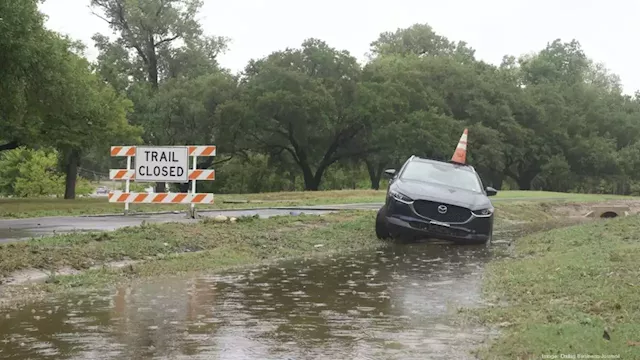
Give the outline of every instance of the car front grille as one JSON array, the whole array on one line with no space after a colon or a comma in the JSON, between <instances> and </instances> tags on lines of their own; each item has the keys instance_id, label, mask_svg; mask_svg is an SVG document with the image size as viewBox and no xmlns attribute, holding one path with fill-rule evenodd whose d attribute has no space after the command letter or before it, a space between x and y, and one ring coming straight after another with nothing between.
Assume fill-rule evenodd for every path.
<instances>
[{"instance_id":1,"label":"car front grille","mask_svg":"<svg viewBox=\"0 0 640 360\"><path fill-rule=\"evenodd\" d=\"M442 222L451 223L461 223L467 221L471 216L471 211L468 209L463 207L424 200L416 200L413 205L416 212L423 217ZM437 210L440 205L446 206L447 210L443 215Z\"/></svg>"}]
</instances>

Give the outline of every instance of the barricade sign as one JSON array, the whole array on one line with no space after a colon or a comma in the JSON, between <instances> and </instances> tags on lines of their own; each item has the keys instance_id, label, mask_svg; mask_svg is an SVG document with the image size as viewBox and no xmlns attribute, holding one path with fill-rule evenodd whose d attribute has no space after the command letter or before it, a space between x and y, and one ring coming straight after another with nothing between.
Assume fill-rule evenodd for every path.
<instances>
[{"instance_id":1,"label":"barricade sign","mask_svg":"<svg viewBox=\"0 0 640 360\"><path fill-rule=\"evenodd\" d=\"M189 159L187 147L136 147L135 162L136 180L140 181L157 182L184 183L188 182L188 171Z\"/></svg>"},{"instance_id":2,"label":"barricade sign","mask_svg":"<svg viewBox=\"0 0 640 360\"><path fill-rule=\"evenodd\" d=\"M127 157L127 169L110 169L110 180L125 180L125 191L111 191L108 196L109 202L125 203L125 213L128 213L130 203L190 204L192 218L195 217L195 203L214 203L214 195L209 193L196 194L196 180L215 180L215 170L203 169L197 169L197 156L216 156L216 147L211 145L205 146L111 146L111 157ZM183 183L192 182L192 191L188 193L130 193L130 181L150 182ZM192 168L189 170L189 157L192 157ZM135 165L132 169L132 160L135 156Z\"/></svg>"}]
</instances>

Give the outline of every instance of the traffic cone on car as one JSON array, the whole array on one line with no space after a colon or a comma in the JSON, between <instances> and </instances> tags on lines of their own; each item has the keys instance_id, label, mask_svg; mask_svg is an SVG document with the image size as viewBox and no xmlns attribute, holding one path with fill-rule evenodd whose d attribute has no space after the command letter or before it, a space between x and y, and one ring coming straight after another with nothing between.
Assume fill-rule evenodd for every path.
<instances>
[{"instance_id":1,"label":"traffic cone on car","mask_svg":"<svg viewBox=\"0 0 640 360\"><path fill-rule=\"evenodd\" d=\"M463 133L459 141L454 153L452 157L451 162L462 164L466 164L467 139L468 133L468 129L465 128Z\"/></svg>"}]
</instances>

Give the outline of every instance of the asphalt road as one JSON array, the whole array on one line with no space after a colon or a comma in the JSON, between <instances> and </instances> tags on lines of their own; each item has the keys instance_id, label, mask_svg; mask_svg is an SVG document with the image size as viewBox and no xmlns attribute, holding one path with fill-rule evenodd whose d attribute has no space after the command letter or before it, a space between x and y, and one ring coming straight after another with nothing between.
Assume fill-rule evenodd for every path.
<instances>
[{"instance_id":1,"label":"asphalt road","mask_svg":"<svg viewBox=\"0 0 640 360\"><path fill-rule=\"evenodd\" d=\"M189 223L198 220L187 218L185 212L179 213L145 214L127 216L121 215L48 217L20 219L0 219L0 243L31 239L35 237L47 236L59 233L65 233L83 231L109 231L131 226L140 226L143 222L150 223L159 223L174 222ZM294 208L282 208L239 210L227 210L205 211L197 212L202 217L213 217L220 215L231 217L253 216L257 215L263 218L281 215L294 215L298 213L313 214L321 214L346 209L377 210L382 204L343 204L327 206L314 206Z\"/></svg>"}]
</instances>

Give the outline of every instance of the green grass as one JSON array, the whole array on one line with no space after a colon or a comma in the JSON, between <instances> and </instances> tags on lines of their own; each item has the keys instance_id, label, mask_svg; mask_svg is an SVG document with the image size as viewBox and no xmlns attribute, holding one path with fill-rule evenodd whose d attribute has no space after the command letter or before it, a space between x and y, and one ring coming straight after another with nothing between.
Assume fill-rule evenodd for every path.
<instances>
[{"instance_id":1,"label":"green grass","mask_svg":"<svg viewBox=\"0 0 640 360\"><path fill-rule=\"evenodd\" d=\"M292 192L284 192L253 194L227 195L215 195L215 204L209 205L197 205L197 209L222 209L268 207L280 206L278 207L309 205L323 205L343 203L364 203L379 202L384 200L384 192L371 190L346 190L342 191ZM73 200L68 200L52 198L32 198L28 199L0 198L0 218L26 218L33 217L83 215L96 214L115 214L124 212L124 203L109 203L106 197L101 198L80 198ZM137 213L161 211L186 211L189 205L140 204L130 204L130 213ZM223 203L226 201L250 201L247 203Z\"/></svg>"},{"instance_id":2,"label":"green grass","mask_svg":"<svg viewBox=\"0 0 640 360\"><path fill-rule=\"evenodd\" d=\"M539 191L521 191L518 190L514 191L500 191L493 199L499 200L506 199L520 199L524 200L529 199L560 199L574 201L600 201L613 200L636 199L637 197L630 196L603 194L592 194L570 193Z\"/></svg>"},{"instance_id":3,"label":"green grass","mask_svg":"<svg viewBox=\"0 0 640 360\"><path fill-rule=\"evenodd\" d=\"M579 354L597 354L618 355L623 359L640 359L640 346L631 346L640 341L640 269L638 262L640 255L640 219L637 215L623 218L595 222L553 230L528 236L517 240L515 247L515 257L497 260L489 264L484 285L485 295L491 303L507 303L504 305L469 311L485 323L502 327L502 335L479 354L484 359L540 359L542 355ZM611 340L602 339L606 327Z\"/></svg>"},{"instance_id":4,"label":"green grass","mask_svg":"<svg viewBox=\"0 0 640 360\"><path fill-rule=\"evenodd\" d=\"M223 209L283 206L320 205L327 205L345 203L368 203L383 202L386 190L339 190L335 191L299 192L283 192L252 194L226 195L215 195L216 204L210 205L198 205L198 209ZM74 200L68 200L47 198L27 199L18 199L0 198L0 218L19 218L100 214L115 214L124 212L124 204L110 203L104 198L82 198ZM634 199L630 197L607 195L558 193L537 191L503 191L491 199L500 204L504 201L535 201L551 199L559 199L578 202L591 201L600 201L620 199ZM160 211L186 211L189 205L131 204L129 209L133 213L138 213ZM248 201L248 203L239 203L229 204L224 201Z\"/></svg>"}]
</instances>

